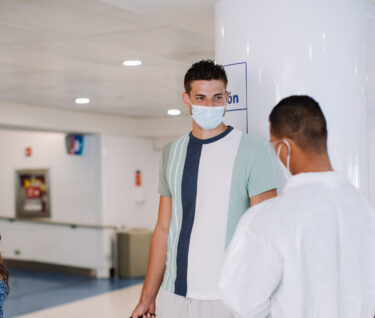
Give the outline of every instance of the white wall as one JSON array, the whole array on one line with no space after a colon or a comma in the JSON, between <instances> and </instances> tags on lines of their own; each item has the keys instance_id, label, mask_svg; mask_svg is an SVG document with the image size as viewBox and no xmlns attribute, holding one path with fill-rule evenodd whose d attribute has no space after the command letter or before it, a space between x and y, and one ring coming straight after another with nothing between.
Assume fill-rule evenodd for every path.
<instances>
[{"instance_id":1,"label":"white wall","mask_svg":"<svg viewBox=\"0 0 375 318\"><path fill-rule=\"evenodd\" d=\"M52 220L57 221L96 224L101 223L100 194L100 139L98 135L85 136L85 147L83 156L72 156L67 154L65 146L65 134L59 133L31 132L8 130L0 130L0 149L2 149L0 159L0 215L7 216L15 216L15 169L46 168L50 170L52 213ZM32 147L34 154L30 157L25 157L25 147Z\"/></svg>"},{"instance_id":2,"label":"white wall","mask_svg":"<svg viewBox=\"0 0 375 318\"><path fill-rule=\"evenodd\" d=\"M159 151L153 150L153 142L149 139L108 135L103 135L103 208L104 224L114 224L118 226L123 226L127 228L141 227L153 229L157 218L158 206L158 196L157 192L159 161ZM142 174L142 187L138 189L135 185L135 170L141 170ZM144 203L137 202L140 196L144 198Z\"/></svg>"},{"instance_id":3,"label":"white wall","mask_svg":"<svg viewBox=\"0 0 375 318\"><path fill-rule=\"evenodd\" d=\"M0 216L16 217L15 204L15 169L44 168L50 169L51 209L51 221L91 224L102 224L101 196L101 152L100 135L85 136L85 148L82 156L72 156L67 154L65 146L65 133L54 133L8 130L0 130L0 149L2 149L0 160ZM78 267L95 269L100 276L108 276L110 247L108 240L109 230L81 228L71 228L67 226L5 221L0 221L0 231L3 238L1 246L5 258L44 262ZM32 157L25 157L25 147L32 147L33 153Z\"/></svg>"},{"instance_id":4,"label":"white wall","mask_svg":"<svg viewBox=\"0 0 375 318\"><path fill-rule=\"evenodd\" d=\"M108 277L112 262L111 239L114 232L109 229L73 228L59 225L43 224L37 224L17 221L11 222L4 220L0 220L0 231L2 236L1 249L4 258L21 260L42 262L95 270L98 277Z\"/></svg>"},{"instance_id":5,"label":"white wall","mask_svg":"<svg viewBox=\"0 0 375 318\"><path fill-rule=\"evenodd\" d=\"M120 135L97 134L85 136L85 147L83 156L70 156L65 152L65 133L6 130L0 130L0 146L3 151L0 157L0 216L15 217L15 169L48 168L50 172L52 214L51 221L131 228L153 228L157 219L158 203L157 184L158 186L159 150L155 150L153 139L131 137ZM52 263L55 264L94 269L100 277L108 276L113 257L111 241L115 233L115 230L63 226L51 224L39 224L14 221L0 220L0 231L3 237L1 248L5 258ZM139 202L139 188L135 187L135 170L142 170L142 187L143 203ZM33 147L33 157L25 157L25 147Z\"/></svg>"},{"instance_id":6,"label":"white wall","mask_svg":"<svg viewBox=\"0 0 375 318\"><path fill-rule=\"evenodd\" d=\"M373 125L369 127L369 135L368 137L370 142L369 145L369 198L374 208L375 208L375 125Z\"/></svg>"},{"instance_id":7,"label":"white wall","mask_svg":"<svg viewBox=\"0 0 375 318\"><path fill-rule=\"evenodd\" d=\"M375 6L370 4L368 6L368 25L367 23L368 31L368 38L367 65L368 87L367 92L368 114L368 132L369 170L369 198L375 208Z\"/></svg>"}]
</instances>

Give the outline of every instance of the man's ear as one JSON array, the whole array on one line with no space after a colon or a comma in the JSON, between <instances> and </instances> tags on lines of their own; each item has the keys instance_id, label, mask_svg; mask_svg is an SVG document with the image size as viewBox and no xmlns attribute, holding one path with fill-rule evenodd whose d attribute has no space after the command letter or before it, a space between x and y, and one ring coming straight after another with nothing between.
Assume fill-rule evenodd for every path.
<instances>
[{"instance_id":1,"label":"man's ear","mask_svg":"<svg viewBox=\"0 0 375 318\"><path fill-rule=\"evenodd\" d=\"M190 99L188 93L184 92L182 98L183 96L183 101L185 105L189 110L189 113L192 114L192 107L190 103Z\"/></svg>"}]
</instances>

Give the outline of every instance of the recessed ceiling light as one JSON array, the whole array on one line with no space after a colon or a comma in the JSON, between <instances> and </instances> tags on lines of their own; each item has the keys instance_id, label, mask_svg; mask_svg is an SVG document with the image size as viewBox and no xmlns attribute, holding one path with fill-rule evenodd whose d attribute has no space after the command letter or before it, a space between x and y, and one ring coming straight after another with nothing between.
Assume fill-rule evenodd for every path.
<instances>
[{"instance_id":1,"label":"recessed ceiling light","mask_svg":"<svg viewBox=\"0 0 375 318\"><path fill-rule=\"evenodd\" d=\"M90 99L88 98L76 98L75 101L76 104L86 104L90 103Z\"/></svg>"},{"instance_id":2,"label":"recessed ceiling light","mask_svg":"<svg viewBox=\"0 0 375 318\"><path fill-rule=\"evenodd\" d=\"M168 115L173 116L177 116L181 114L181 110L177 109L169 109L168 111Z\"/></svg>"},{"instance_id":3,"label":"recessed ceiling light","mask_svg":"<svg viewBox=\"0 0 375 318\"><path fill-rule=\"evenodd\" d=\"M123 65L126 66L138 66L142 64L143 63L139 60L127 60L123 62Z\"/></svg>"}]
</instances>

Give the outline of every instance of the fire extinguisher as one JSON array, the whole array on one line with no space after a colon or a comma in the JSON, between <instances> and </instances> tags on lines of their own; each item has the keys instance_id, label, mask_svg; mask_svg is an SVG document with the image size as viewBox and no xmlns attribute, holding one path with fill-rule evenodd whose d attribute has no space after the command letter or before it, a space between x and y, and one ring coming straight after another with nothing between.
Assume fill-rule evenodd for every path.
<instances>
[{"instance_id":1,"label":"fire extinguisher","mask_svg":"<svg viewBox=\"0 0 375 318\"><path fill-rule=\"evenodd\" d=\"M139 187L142 185L141 175L141 171L140 170L136 170L135 175L135 184L138 188Z\"/></svg>"},{"instance_id":2,"label":"fire extinguisher","mask_svg":"<svg viewBox=\"0 0 375 318\"><path fill-rule=\"evenodd\" d=\"M136 188L135 197L137 203L139 204L143 204L145 201L144 195L144 191L142 187L141 171L140 170L136 170L135 175L135 184Z\"/></svg>"}]
</instances>

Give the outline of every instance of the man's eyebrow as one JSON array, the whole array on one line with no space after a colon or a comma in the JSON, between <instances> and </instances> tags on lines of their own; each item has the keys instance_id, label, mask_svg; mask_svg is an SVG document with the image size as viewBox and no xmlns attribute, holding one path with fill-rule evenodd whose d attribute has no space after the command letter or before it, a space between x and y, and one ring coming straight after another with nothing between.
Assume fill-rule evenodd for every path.
<instances>
[{"instance_id":1,"label":"man's eyebrow","mask_svg":"<svg viewBox=\"0 0 375 318\"><path fill-rule=\"evenodd\" d=\"M204 97L207 95L201 94L195 94L194 97Z\"/></svg>"}]
</instances>

